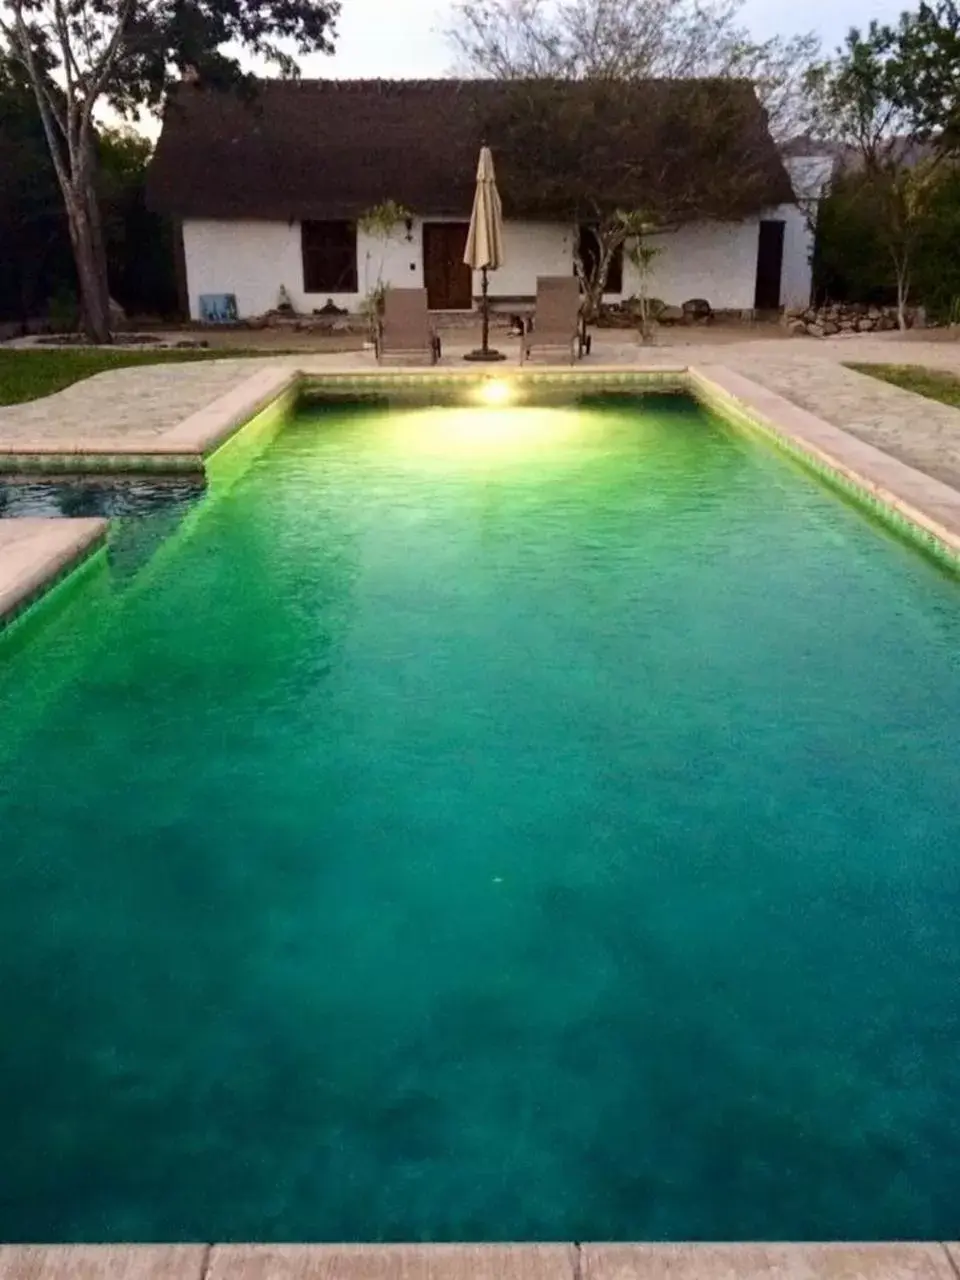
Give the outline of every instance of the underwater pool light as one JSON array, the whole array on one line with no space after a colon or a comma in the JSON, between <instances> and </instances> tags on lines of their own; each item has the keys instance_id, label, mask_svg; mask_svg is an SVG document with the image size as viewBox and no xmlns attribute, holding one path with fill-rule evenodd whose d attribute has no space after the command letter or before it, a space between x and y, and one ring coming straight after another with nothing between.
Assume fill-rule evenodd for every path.
<instances>
[{"instance_id":1,"label":"underwater pool light","mask_svg":"<svg viewBox=\"0 0 960 1280\"><path fill-rule=\"evenodd\" d=\"M486 378L478 390L477 397L481 404L490 407L497 407L511 403L515 395L514 387L509 381L497 378Z\"/></svg>"}]
</instances>

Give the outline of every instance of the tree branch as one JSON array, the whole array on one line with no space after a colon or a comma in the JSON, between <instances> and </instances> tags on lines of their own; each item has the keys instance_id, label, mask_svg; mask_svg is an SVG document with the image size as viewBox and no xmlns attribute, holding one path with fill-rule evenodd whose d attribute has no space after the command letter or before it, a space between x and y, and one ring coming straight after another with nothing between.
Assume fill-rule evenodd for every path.
<instances>
[{"instance_id":1,"label":"tree branch","mask_svg":"<svg viewBox=\"0 0 960 1280\"><path fill-rule=\"evenodd\" d=\"M91 70L80 119L80 132L81 142L85 143L89 132L93 110L108 80L121 47L127 24L134 12L136 0L123 0L118 13L115 28L107 45L100 57Z\"/></svg>"},{"instance_id":2,"label":"tree branch","mask_svg":"<svg viewBox=\"0 0 960 1280\"><path fill-rule=\"evenodd\" d=\"M65 132L71 173L75 175L78 168L78 149L76 87L76 63L71 46L67 22L61 0L54 0L53 10L55 26L60 44L63 72L66 81Z\"/></svg>"},{"instance_id":3,"label":"tree branch","mask_svg":"<svg viewBox=\"0 0 960 1280\"><path fill-rule=\"evenodd\" d=\"M71 191L71 182L63 163L57 129L66 138L65 123L55 108L47 86L44 71L38 64L24 19L21 0L14 0L13 7L15 26L12 30L4 24L4 29L19 60L26 70L33 90L57 179L65 196Z\"/></svg>"}]
</instances>

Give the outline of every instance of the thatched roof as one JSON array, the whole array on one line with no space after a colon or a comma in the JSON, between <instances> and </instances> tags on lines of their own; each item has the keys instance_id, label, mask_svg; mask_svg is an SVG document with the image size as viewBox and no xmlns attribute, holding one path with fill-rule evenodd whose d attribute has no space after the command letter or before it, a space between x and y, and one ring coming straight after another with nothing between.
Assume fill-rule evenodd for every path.
<instances>
[{"instance_id":1,"label":"thatched roof","mask_svg":"<svg viewBox=\"0 0 960 1280\"><path fill-rule=\"evenodd\" d=\"M430 81L261 81L254 100L183 84L170 101L149 178L148 194L153 208L184 218L319 219L352 218L388 199L427 216L466 216L471 206L477 153L482 140L494 146L506 214L568 217L563 166L574 184L587 170L612 200L641 203L655 185L711 183L711 174L741 175L734 203L719 195L705 212L733 218L794 199L789 181L751 85L737 81L650 81L605 93L606 110L596 111L588 82L547 84L452 79ZM563 138L556 153L544 133L561 115L557 103L582 112L589 126ZM532 152L549 155L550 189L523 190ZM729 122L719 143L706 139L716 104ZM523 104L542 91L552 96L539 113Z\"/></svg>"}]
</instances>

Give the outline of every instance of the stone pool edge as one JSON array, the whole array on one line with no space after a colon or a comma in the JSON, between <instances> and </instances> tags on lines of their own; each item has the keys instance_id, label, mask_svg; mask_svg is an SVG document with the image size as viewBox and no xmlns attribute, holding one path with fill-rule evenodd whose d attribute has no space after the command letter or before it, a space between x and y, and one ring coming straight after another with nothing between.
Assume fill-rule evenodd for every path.
<instances>
[{"instance_id":1,"label":"stone pool edge","mask_svg":"<svg viewBox=\"0 0 960 1280\"><path fill-rule=\"evenodd\" d=\"M206 457L259 414L295 392L303 377L295 366L288 364L258 371L170 429L147 441L135 437L128 440L82 440L78 442L0 444L0 473L22 475L111 474L115 473L164 474L203 474Z\"/></svg>"},{"instance_id":2,"label":"stone pool edge","mask_svg":"<svg viewBox=\"0 0 960 1280\"><path fill-rule=\"evenodd\" d=\"M0 1245L0 1280L241 1280L414 1280L762 1280L956 1280L960 1274L960 1245L952 1243L893 1242L885 1243L602 1244L300 1245Z\"/></svg>"},{"instance_id":3,"label":"stone pool edge","mask_svg":"<svg viewBox=\"0 0 960 1280\"><path fill-rule=\"evenodd\" d=\"M721 365L691 366L687 372L689 390L706 406L731 423L761 432L815 473L878 516L881 520L956 569L960 569L960 492L831 424L746 377Z\"/></svg>"},{"instance_id":4,"label":"stone pool edge","mask_svg":"<svg viewBox=\"0 0 960 1280\"><path fill-rule=\"evenodd\" d=\"M97 518L65 519L24 518L0 522L0 632L15 621L54 586L75 570L104 544L109 521Z\"/></svg>"}]
</instances>

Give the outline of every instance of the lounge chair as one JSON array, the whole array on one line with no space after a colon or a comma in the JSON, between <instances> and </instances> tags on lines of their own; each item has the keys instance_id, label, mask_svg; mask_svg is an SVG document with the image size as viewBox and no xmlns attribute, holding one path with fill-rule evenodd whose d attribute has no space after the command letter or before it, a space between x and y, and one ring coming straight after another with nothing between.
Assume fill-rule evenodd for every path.
<instances>
[{"instance_id":1,"label":"lounge chair","mask_svg":"<svg viewBox=\"0 0 960 1280\"><path fill-rule=\"evenodd\" d=\"M589 340L585 333L580 314L581 299L578 280L575 276L563 277L538 277L534 322L532 331L524 334L521 340L521 364L536 352L562 352L573 362L589 350Z\"/></svg>"},{"instance_id":2,"label":"lounge chair","mask_svg":"<svg viewBox=\"0 0 960 1280\"><path fill-rule=\"evenodd\" d=\"M441 342L430 322L426 289L387 288L384 296L383 313L377 328L376 343L376 356L379 364L391 359L406 363L422 359L435 364L441 356Z\"/></svg>"}]
</instances>

